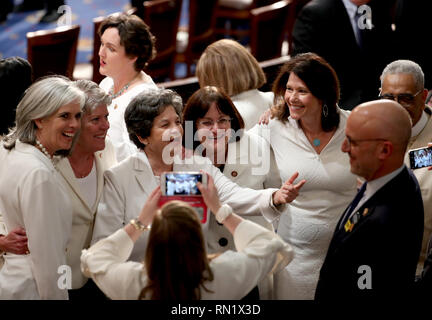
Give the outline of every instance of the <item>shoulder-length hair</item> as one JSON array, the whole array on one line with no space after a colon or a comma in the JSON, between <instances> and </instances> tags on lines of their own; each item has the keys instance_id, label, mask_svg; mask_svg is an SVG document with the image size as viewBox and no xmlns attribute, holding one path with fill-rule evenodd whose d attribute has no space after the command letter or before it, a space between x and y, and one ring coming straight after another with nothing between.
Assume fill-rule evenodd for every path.
<instances>
[{"instance_id":1,"label":"shoulder-length hair","mask_svg":"<svg viewBox=\"0 0 432 320\"><path fill-rule=\"evenodd\" d=\"M184 202L180 201L171 201L163 206L155 216L151 228L144 262L148 278L147 286L142 291L139 298L142 299L148 297L152 300L197 300L201 298L200 287L207 291L204 284L205 281L212 281L214 277L206 253L206 247L200 221L194 209Z\"/></svg>"},{"instance_id":2,"label":"shoulder-length hair","mask_svg":"<svg viewBox=\"0 0 432 320\"><path fill-rule=\"evenodd\" d=\"M63 106L75 102L79 104L82 111L85 101L85 94L77 87L75 83L65 77L59 76L48 76L37 81L27 89L23 97L17 107L16 114L16 125L4 139L4 147L9 150L14 149L17 138L24 143L35 145L37 128L35 120L45 118L50 116Z\"/></svg>"},{"instance_id":3,"label":"shoulder-length hair","mask_svg":"<svg viewBox=\"0 0 432 320\"><path fill-rule=\"evenodd\" d=\"M236 41L228 39L223 39L213 43L207 47L201 56L197 64L196 73L199 83L201 87L208 86L214 86L222 88L230 96L236 95L245 91L253 89L258 89L266 83L266 77L258 62L248 50Z\"/></svg>"},{"instance_id":4,"label":"shoulder-length hair","mask_svg":"<svg viewBox=\"0 0 432 320\"><path fill-rule=\"evenodd\" d=\"M124 46L126 55L130 57L137 57L134 66L136 71L140 71L146 67L149 61L156 57L155 38L150 31L149 27L142 19L135 15L130 15L124 13L117 15L110 15L102 22L98 32L99 37L101 37L107 28L117 28L120 38L120 44Z\"/></svg>"},{"instance_id":5,"label":"shoulder-length hair","mask_svg":"<svg viewBox=\"0 0 432 320\"><path fill-rule=\"evenodd\" d=\"M171 90L158 88L144 91L139 94L131 100L125 111L124 117L130 140L140 149L144 150L145 146L137 137L145 138L150 136L153 125L154 119L165 110L165 107L172 106L181 120L181 114L183 106L181 97L175 92Z\"/></svg>"},{"instance_id":6,"label":"shoulder-length hair","mask_svg":"<svg viewBox=\"0 0 432 320\"><path fill-rule=\"evenodd\" d=\"M340 118L337 104L340 97L340 89L338 77L335 71L326 60L314 53L304 53L296 56L289 60L281 69L273 85L274 99L274 104L273 113L276 118L282 122L286 122L290 114L284 98L286 87L290 74L293 73L302 80L313 95L328 107L328 115L321 114L321 119L322 129L328 132L338 127Z\"/></svg>"},{"instance_id":7,"label":"shoulder-length hair","mask_svg":"<svg viewBox=\"0 0 432 320\"><path fill-rule=\"evenodd\" d=\"M187 122L192 122L193 130L193 137L195 137L197 130L197 121L199 118L203 118L210 108L213 103L215 104L217 109L231 118L231 129L237 133L240 129L244 129L245 125L242 117L233 103L230 97L225 93L223 89L212 86L206 86L196 91L190 98L189 98L183 111L184 128L186 129ZM193 149L196 149L200 145L200 141L193 140ZM233 135L239 140L242 136L240 131L240 135ZM184 139L186 139L188 135L184 134ZM185 142L187 148L190 144Z\"/></svg>"}]
</instances>

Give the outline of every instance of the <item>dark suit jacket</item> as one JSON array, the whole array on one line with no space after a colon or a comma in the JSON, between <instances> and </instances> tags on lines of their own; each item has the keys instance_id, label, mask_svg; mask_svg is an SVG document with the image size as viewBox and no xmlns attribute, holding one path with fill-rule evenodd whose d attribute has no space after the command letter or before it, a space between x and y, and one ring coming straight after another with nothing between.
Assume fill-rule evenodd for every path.
<instances>
[{"instance_id":1,"label":"dark suit jacket","mask_svg":"<svg viewBox=\"0 0 432 320\"><path fill-rule=\"evenodd\" d=\"M341 95L340 106L345 109L352 109L361 102L377 99L380 85L379 77L385 65L392 61L393 53L391 49L393 41L390 8L392 0L373 0L368 4L372 10L372 23L374 27L370 30L364 30L363 35L364 50L361 50L357 44L353 29L347 12L342 0L311 0L300 12L296 20L293 31L293 55L306 52L314 52L326 59L335 70L339 78L341 86Z\"/></svg>"},{"instance_id":2,"label":"dark suit jacket","mask_svg":"<svg viewBox=\"0 0 432 320\"><path fill-rule=\"evenodd\" d=\"M315 296L316 300L328 300L358 298L385 298L402 296L407 294L414 284L416 268L422 242L424 220L423 204L420 190L417 180L410 170L405 167L399 174L380 189L368 200L361 207L358 212L363 213L367 207L368 212L354 227L351 232L347 232L344 228L336 229L332 239L323 265L321 269ZM371 269L371 277L372 289L359 289L358 284L359 278L365 275L365 271L359 272L359 266L368 265Z\"/></svg>"}]
</instances>

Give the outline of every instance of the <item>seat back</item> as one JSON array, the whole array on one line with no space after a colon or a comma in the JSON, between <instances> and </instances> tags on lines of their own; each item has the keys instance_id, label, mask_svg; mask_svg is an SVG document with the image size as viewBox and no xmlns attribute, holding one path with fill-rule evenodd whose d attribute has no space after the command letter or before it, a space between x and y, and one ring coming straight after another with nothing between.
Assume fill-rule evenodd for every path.
<instances>
[{"instance_id":1,"label":"seat back","mask_svg":"<svg viewBox=\"0 0 432 320\"><path fill-rule=\"evenodd\" d=\"M270 5L251 10L251 27L250 44L251 52L258 61L262 61L276 58L281 56L282 46L286 34L288 19L287 19L290 6L292 4L292 0L283 0Z\"/></svg>"},{"instance_id":2,"label":"seat back","mask_svg":"<svg viewBox=\"0 0 432 320\"><path fill-rule=\"evenodd\" d=\"M93 48L92 65L93 69L92 80L93 81L98 84L103 80L104 76L100 74L99 69L100 66L99 51L101 43L100 37L98 33L99 28L103 21L104 21L105 17L101 16L93 19L93 24L94 28L93 33Z\"/></svg>"},{"instance_id":3,"label":"seat back","mask_svg":"<svg viewBox=\"0 0 432 320\"><path fill-rule=\"evenodd\" d=\"M41 77L52 74L57 74L65 76L71 79L73 78L73 73L76 61L76 56L80 26L76 25L64 26L49 30L43 30L27 33L27 58L33 68L33 72L35 80Z\"/></svg>"},{"instance_id":4,"label":"seat back","mask_svg":"<svg viewBox=\"0 0 432 320\"><path fill-rule=\"evenodd\" d=\"M176 38L179 25L182 4L182 0L154 0L144 2L143 20L149 25L151 33L156 37L156 46L157 54L155 58L149 62L146 71L151 77L157 80L166 78L175 79L174 75L176 48Z\"/></svg>"},{"instance_id":5,"label":"seat back","mask_svg":"<svg viewBox=\"0 0 432 320\"><path fill-rule=\"evenodd\" d=\"M184 53L184 59L187 65L187 69L188 76L191 76L191 72L190 67L193 62L198 59L207 46L211 44L214 40L214 38L215 12L218 0L208 0L204 1L200 0L189 0L189 16L188 39L187 47Z\"/></svg>"}]
</instances>

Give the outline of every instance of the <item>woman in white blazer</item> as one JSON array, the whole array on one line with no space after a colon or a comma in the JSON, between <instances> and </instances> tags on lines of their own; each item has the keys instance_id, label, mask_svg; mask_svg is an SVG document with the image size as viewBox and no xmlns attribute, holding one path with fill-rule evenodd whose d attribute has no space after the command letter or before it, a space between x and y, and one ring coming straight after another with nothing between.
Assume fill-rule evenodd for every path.
<instances>
[{"instance_id":1,"label":"woman in white blazer","mask_svg":"<svg viewBox=\"0 0 432 320\"><path fill-rule=\"evenodd\" d=\"M207 172L213 177L222 202L231 205L233 209L244 214L256 214L260 212L270 221L276 220L280 213L275 207L291 201L297 196L301 184L293 185L294 176L279 189L273 189L257 190L242 188L229 180L206 158L195 156L182 159L172 152L181 149L183 130L181 119L182 102L180 97L171 90L158 89L138 95L127 108L125 115L126 124L132 141L136 144L140 151L112 168L105 172L105 185L102 198L98 209L92 243L115 232L137 216L149 195L160 183L160 176L163 172L174 171L196 171L202 169ZM130 260L137 261L143 260L148 237L144 236L136 242L130 256Z\"/></svg>"},{"instance_id":2,"label":"woman in white blazer","mask_svg":"<svg viewBox=\"0 0 432 320\"><path fill-rule=\"evenodd\" d=\"M226 177L240 186L257 190L272 187L279 188L282 183L274 157L273 151L267 141L258 135L251 134L244 130L245 125L242 117L228 95L220 88L212 86L207 86L198 90L189 98L183 111L183 120L188 133L184 140L193 141L193 145L188 147L192 148L195 152L208 157L212 162ZM227 229L217 222L212 214L209 223L209 232L207 238L209 252L220 252L228 250L235 250L234 239ZM261 299L272 299L272 279L266 278L259 285L259 294ZM244 217L272 231L274 227L259 213L255 215L244 215Z\"/></svg>"},{"instance_id":3,"label":"woman in white blazer","mask_svg":"<svg viewBox=\"0 0 432 320\"><path fill-rule=\"evenodd\" d=\"M108 131L108 136L114 145L116 151L117 161L121 161L136 152L136 146L130 142L124 120L124 113L126 108L129 103L136 95L144 90L157 88L151 77L143 71L147 64L155 55L155 38L151 33L149 28L138 16L123 13L118 15L110 15L102 22L98 34L101 39L101 45L99 49L99 54L100 62L99 73L106 76L101 82L100 86L112 99L112 103L108 106L110 127Z\"/></svg>"},{"instance_id":4,"label":"woman in white blazer","mask_svg":"<svg viewBox=\"0 0 432 320\"><path fill-rule=\"evenodd\" d=\"M182 201L174 201L167 203L158 211L158 204L161 192L159 187L152 191L138 217L112 235L100 241L87 250L84 250L81 259L83 269L86 275L91 276L101 289L112 299L141 299L175 301L186 301L204 299L241 299L263 277L269 273L279 270L289 263L293 255L290 245L285 243L272 232L261 227L234 214L228 205L221 206L213 180L208 175L208 186L197 185L206 203L216 217L234 236L238 252L229 251L210 259L206 253L206 247L200 221L194 209ZM149 232L149 242L144 262L126 262L133 248L134 243L144 232Z\"/></svg>"},{"instance_id":5,"label":"woman in white blazer","mask_svg":"<svg viewBox=\"0 0 432 320\"><path fill-rule=\"evenodd\" d=\"M80 257L82 249L89 248L91 240L96 212L103 188L103 174L105 170L116 164L116 158L113 146L106 138L107 131L109 127L107 106L111 103L111 98L94 82L87 80L77 80L76 85L86 94L86 100L83 110L80 134L72 152L67 158L62 158L56 165L58 170L66 181L73 208L73 215L71 237L68 243L66 256L67 264L71 267L72 273L71 289L69 293L69 299L87 299L93 292L91 282L86 286L88 278L83 275L80 268Z\"/></svg>"},{"instance_id":6,"label":"woman in white blazer","mask_svg":"<svg viewBox=\"0 0 432 320\"><path fill-rule=\"evenodd\" d=\"M12 230L18 227L24 228L27 234L29 251L25 256L6 253L4 265L0 271L0 299L68 299L67 282L62 280L67 265L65 252L72 225L72 208L64 180L54 167L53 158L55 153L64 153L70 150L80 126L81 109L85 99L83 92L71 81L62 77L49 77L34 83L27 91L17 107L16 116L16 127L4 138L2 148L7 149L0 168L0 211L3 215L7 230Z\"/></svg>"},{"instance_id":7,"label":"woman in white blazer","mask_svg":"<svg viewBox=\"0 0 432 320\"><path fill-rule=\"evenodd\" d=\"M220 87L208 86L196 91L188 100L182 114L185 128L187 133L183 141L194 142L190 145L186 144L186 148L193 149L195 154L207 157L226 177L240 186L258 190L271 187L278 188L283 184L276 165L273 152L266 140L257 135L244 131L244 120L230 99ZM209 234L207 239L209 252L218 252L235 249L233 239L229 232L215 221L213 215L210 219ZM245 215L245 217L272 231L272 225L259 213L255 215Z\"/></svg>"}]
</instances>

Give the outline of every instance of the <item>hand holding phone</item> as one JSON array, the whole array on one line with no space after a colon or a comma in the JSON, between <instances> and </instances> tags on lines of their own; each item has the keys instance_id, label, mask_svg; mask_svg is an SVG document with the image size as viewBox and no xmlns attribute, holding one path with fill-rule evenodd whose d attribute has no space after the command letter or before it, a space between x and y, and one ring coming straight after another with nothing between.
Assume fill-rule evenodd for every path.
<instances>
[{"instance_id":1,"label":"hand holding phone","mask_svg":"<svg viewBox=\"0 0 432 320\"><path fill-rule=\"evenodd\" d=\"M164 172L161 176L161 187L162 195L159 205L161 205L172 200L180 200L186 202L196 210L202 224L207 224L207 208L197 184L200 183L206 186L207 184L207 176L205 173L197 172Z\"/></svg>"},{"instance_id":2,"label":"hand holding phone","mask_svg":"<svg viewBox=\"0 0 432 320\"><path fill-rule=\"evenodd\" d=\"M214 184L213 179L211 176L205 173L206 176L208 176L207 181L207 185L199 184L198 183L198 187L202 195L207 206L214 214L218 211L221 206L221 205L217 190Z\"/></svg>"},{"instance_id":3,"label":"hand holding phone","mask_svg":"<svg viewBox=\"0 0 432 320\"><path fill-rule=\"evenodd\" d=\"M409 151L409 155L410 165L411 169L418 169L420 168L432 166L432 146L428 146L428 147L419 148L417 149L413 149Z\"/></svg>"},{"instance_id":4,"label":"hand holding phone","mask_svg":"<svg viewBox=\"0 0 432 320\"><path fill-rule=\"evenodd\" d=\"M207 181L207 176L199 172L164 172L161 177L161 185L162 195L167 196L196 196L201 194L197 186L197 182L200 182L206 185Z\"/></svg>"}]
</instances>

